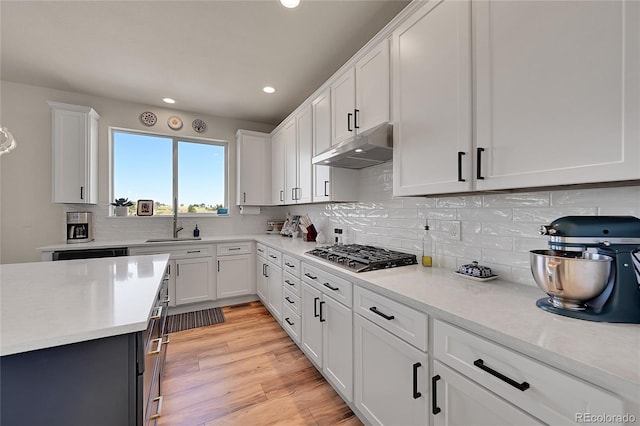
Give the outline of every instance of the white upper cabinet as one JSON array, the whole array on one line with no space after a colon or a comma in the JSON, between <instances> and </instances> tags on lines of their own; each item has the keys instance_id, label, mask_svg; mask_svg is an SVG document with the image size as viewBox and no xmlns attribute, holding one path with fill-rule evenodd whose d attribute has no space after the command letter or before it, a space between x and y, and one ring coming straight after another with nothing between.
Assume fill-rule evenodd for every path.
<instances>
[{"instance_id":1,"label":"white upper cabinet","mask_svg":"<svg viewBox=\"0 0 640 426\"><path fill-rule=\"evenodd\" d=\"M312 167L313 171L313 188L312 201L317 202L340 201L353 201L357 200L357 184L359 175L357 170L335 168L333 167L316 165ZM314 156L330 148L331 144L331 93L328 88L312 102L313 132L313 154Z\"/></svg>"},{"instance_id":2,"label":"white upper cabinet","mask_svg":"<svg viewBox=\"0 0 640 426\"><path fill-rule=\"evenodd\" d=\"M271 153L272 163L272 185L271 200L272 204L276 205L285 203L285 171L284 166L285 162L284 139L284 131L281 130L273 134L272 139L272 149Z\"/></svg>"},{"instance_id":3,"label":"white upper cabinet","mask_svg":"<svg viewBox=\"0 0 640 426\"><path fill-rule=\"evenodd\" d=\"M282 132L284 152L284 176L285 180L284 193L284 204L295 204L296 197L297 177L298 170L297 167L297 130L296 121L295 117L289 120L283 127Z\"/></svg>"},{"instance_id":4,"label":"white upper cabinet","mask_svg":"<svg viewBox=\"0 0 640 426\"><path fill-rule=\"evenodd\" d=\"M471 189L471 94L470 1L445 1L434 3L426 3L392 33L393 73L394 148L393 159L393 192L396 196L467 191Z\"/></svg>"},{"instance_id":5,"label":"white upper cabinet","mask_svg":"<svg viewBox=\"0 0 640 426\"><path fill-rule=\"evenodd\" d=\"M477 190L638 179L640 175L640 4L636 1L522 1L516 2L484 1L473 3L474 51L476 91L475 108L476 116Z\"/></svg>"},{"instance_id":6,"label":"white upper cabinet","mask_svg":"<svg viewBox=\"0 0 640 426\"><path fill-rule=\"evenodd\" d=\"M90 107L72 105L53 102L48 102L52 110L52 157L53 161L52 202L59 203L96 204L98 197L97 181L98 137L98 125L99 115Z\"/></svg>"},{"instance_id":7,"label":"white upper cabinet","mask_svg":"<svg viewBox=\"0 0 640 426\"><path fill-rule=\"evenodd\" d=\"M283 136L284 154L285 185L284 194L284 204L307 203L311 202L312 196L312 172L311 168L312 140L312 112L311 105L307 105L284 125L282 129Z\"/></svg>"},{"instance_id":8,"label":"white upper cabinet","mask_svg":"<svg viewBox=\"0 0 640 426\"><path fill-rule=\"evenodd\" d=\"M359 60L354 67L347 70L331 84L332 134L332 145L337 144L349 138L378 124L389 121L389 41L385 39Z\"/></svg>"},{"instance_id":9,"label":"white upper cabinet","mask_svg":"<svg viewBox=\"0 0 640 426\"><path fill-rule=\"evenodd\" d=\"M271 169L269 165L271 158L270 135L262 133L243 130L238 130L236 134L237 158L237 196L236 201L237 205L267 205L271 204Z\"/></svg>"}]
</instances>

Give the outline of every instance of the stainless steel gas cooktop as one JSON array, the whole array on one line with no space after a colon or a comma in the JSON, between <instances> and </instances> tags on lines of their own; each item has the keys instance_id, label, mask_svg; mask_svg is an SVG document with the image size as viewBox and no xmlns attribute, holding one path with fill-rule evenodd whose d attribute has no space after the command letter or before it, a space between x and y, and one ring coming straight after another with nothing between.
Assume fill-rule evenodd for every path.
<instances>
[{"instance_id":1,"label":"stainless steel gas cooktop","mask_svg":"<svg viewBox=\"0 0 640 426\"><path fill-rule=\"evenodd\" d=\"M318 247L305 253L320 258L354 272L362 272L395 267L417 264L417 259L415 255L371 246L355 244L347 244L343 245L335 245L322 247Z\"/></svg>"}]
</instances>

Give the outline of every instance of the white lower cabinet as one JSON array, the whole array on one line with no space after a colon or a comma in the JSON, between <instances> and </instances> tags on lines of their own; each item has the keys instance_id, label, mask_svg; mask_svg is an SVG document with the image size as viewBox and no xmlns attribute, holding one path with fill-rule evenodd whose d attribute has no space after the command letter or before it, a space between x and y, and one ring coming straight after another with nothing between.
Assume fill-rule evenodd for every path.
<instances>
[{"instance_id":1,"label":"white lower cabinet","mask_svg":"<svg viewBox=\"0 0 640 426\"><path fill-rule=\"evenodd\" d=\"M217 244L217 298L219 299L238 296L256 294L256 281L254 271L254 265L251 242L242 242L238 243Z\"/></svg>"},{"instance_id":2,"label":"white lower cabinet","mask_svg":"<svg viewBox=\"0 0 640 426\"><path fill-rule=\"evenodd\" d=\"M272 314L278 321L282 321L283 293L283 289L282 285L283 281L283 272L281 267L272 262L267 262L266 273L268 297L268 307Z\"/></svg>"},{"instance_id":3,"label":"white lower cabinet","mask_svg":"<svg viewBox=\"0 0 640 426\"><path fill-rule=\"evenodd\" d=\"M354 347L355 405L371 424L380 425L428 425L428 417L427 413L429 397L428 384L428 361L427 354L419 350L359 315L354 315Z\"/></svg>"},{"instance_id":4,"label":"white lower cabinet","mask_svg":"<svg viewBox=\"0 0 640 426\"><path fill-rule=\"evenodd\" d=\"M432 375L432 383L433 401L431 409L433 416L433 426L464 426L471 425L484 426L507 425L541 425L542 423L507 402L464 376L445 366L438 361L434 361Z\"/></svg>"},{"instance_id":5,"label":"white lower cabinet","mask_svg":"<svg viewBox=\"0 0 640 426\"><path fill-rule=\"evenodd\" d=\"M176 299L176 305L207 301L216 299L216 294L213 267L213 260L210 256L205 258L198 258L182 259L176 260L176 285L175 289Z\"/></svg>"}]
</instances>

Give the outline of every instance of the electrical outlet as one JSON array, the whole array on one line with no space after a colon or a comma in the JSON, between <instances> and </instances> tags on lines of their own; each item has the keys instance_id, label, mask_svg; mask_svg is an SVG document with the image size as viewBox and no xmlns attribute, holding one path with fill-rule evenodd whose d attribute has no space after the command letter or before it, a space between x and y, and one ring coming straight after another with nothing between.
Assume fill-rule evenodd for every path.
<instances>
[{"instance_id":1,"label":"electrical outlet","mask_svg":"<svg viewBox=\"0 0 640 426\"><path fill-rule=\"evenodd\" d=\"M461 239L461 222L456 220L452 220L450 221L443 221L442 225L445 231L448 235L450 239L458 241L462 240Z\"/></svg>"}]
</instances>

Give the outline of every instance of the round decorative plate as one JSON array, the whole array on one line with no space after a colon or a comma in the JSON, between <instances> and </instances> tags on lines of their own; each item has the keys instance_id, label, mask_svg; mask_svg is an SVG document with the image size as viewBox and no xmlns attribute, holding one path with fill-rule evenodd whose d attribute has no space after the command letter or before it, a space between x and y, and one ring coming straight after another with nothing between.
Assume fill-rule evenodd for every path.
<instances>
[{"instance_id":1,"label":"round decorative plate","mask_svg":"<svg viewBox=\"0 0 640 426\"><path fill-rule=\"evenodd\" d=\"M150 127L151 126L155 125L157 122L157 117L153 112L148 111L144 112L140 115L140 121L145 125Z\"/></svg>"},{"instance_id":2,"label":"round decorative plate","mask_svg":"<svg viewBox=\"0 0 640 426\"><path fill-rule=\"evenodd\" d=\"M203 133L206 129L206 127L207 127L205 122L199 119L195 119L192 124L192 128L197 132L199 133Z\"/></svg>"},{"instance_id":3,"label":"round decorative plate","mask_svg":"<svg viewBox=\"0 0 640 426\"><path fill-rule=\"evenodd\" d=\"M167 123L170 128L174 130L178 130L182 128L183 124L182 120L178 117L176 116L172 116L168 118L168 122Z\"/></svg>"}]
</instances>

